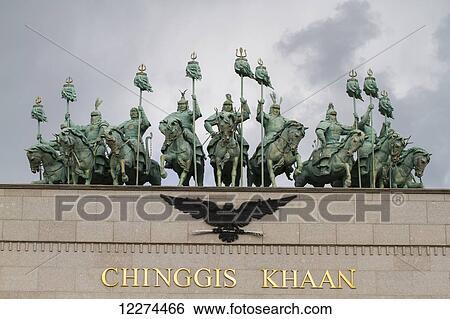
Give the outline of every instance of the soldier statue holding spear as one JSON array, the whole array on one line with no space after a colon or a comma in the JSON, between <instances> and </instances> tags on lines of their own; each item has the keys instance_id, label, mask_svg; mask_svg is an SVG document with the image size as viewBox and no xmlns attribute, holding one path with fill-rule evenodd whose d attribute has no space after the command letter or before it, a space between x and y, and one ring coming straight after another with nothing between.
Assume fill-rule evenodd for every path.
<instances>
[{"instance_id":1,"label":"soldier statue holding spear","mask_svg":"<svg viewBox=\"0 0 450 319\"><path fill-rule=\"evenodd\" d=\"M373 109L372 98L378 98L378 89L375 77L373 77L373 72L370 68L367 73L367 76L364 81L364 86L363 91L364 89L365 94L369 96L369 106L370 110L369 114L370 128L370 134L366 132L366 135L370 136L371 142L370 140L371 146L371 153L372 159L370 164L371 168L370 173L370 187L375 189L375 158L374 154L375 142L375 132L373 128L373 115L372 111ZM364 152L364 144L362 148Z\"/></svg>"},{"instance_id":2,"label":"soldier statue holding spear","mask_svg":"<svg viewBox=\"0 0 450 319\"><path fill-rule=\"evenodd\" d=\"M142 105L142 95L143 91L153 92L151 85L150 85L146 71L146 67L143 63L138 67L138 71L135 76L134 81L134 85L139 88L140 92L139 97L139 103L138 110L131 110L129 115L133 118L132 113L138 113L137 135L136 136L137 140L136 145L136 185L139 185L139 167L140 169L139 160L140 149L142 146L142 151L144 151L145 164L144 170L146 174L149 169L149 164L150 162L144 148L141 138L147 128L150 127L150 123L148 121L145 117L146 124L141 123L142 121L142 114L144 113ZM143 132L141 132L141 124L143 127Z\"/></svg>"},{"instance_id":3,"label":"soldier statue holding spear","mask_svg":"<svg viewBox=\"0 0 450 319\"><path fill-rule=\"evenodd\" d=\"M247 105L246 101L244 98L244 77L248 77L252 79L255 78L247 59L247 54L246 50L242 48L236 49L236 58L234 66L235 72L240 76L240 80L241 108L240 113L241 117L240 124L240 170L242 178L242 182L241 185L245 185L244 180L245 176L244 171L244 124L243 126L244 120L244 113L247 113L242 107L242 105Z\"/></svg>"},{"instance_id":4,"label":"soldier statue holding spear","mask_svg":"<svg viewBox=\"0 0 450 319\"><path fill-rule=\"evenodd\" d=\"M76 97L77 97L74 85L73 86L73 81L71 77L66 78L66 82L63 86L63 88L61 92L61 97L66 100L66 107L65 122L63 126L61 127L71 127L71 125L69 103L72 102L76 101ZM68 156L69 155L65 154L65 158L67 170L67 183L70 184L70 175L71 177L70 170L70 165L68 165L68 160L69 162Z\"/></svg>"},{"instance_id":5,"label":"soldier statue holding spear","mask_svg":"<svg viewBox=\"0 0 450 319\"><path fill-rule=\"evenodd\" d=\"M41 104L42 100L42 98L38 96L35 100L35 103L32 108L31 115L32 119L38 120L37 121L37 139L38 143L42 143L41 126L41 122L47 122L47 118L43 109L43 105ZM42 180L42 168L40 164L39 166L39 170L40 180Z\"/></svg>"},{"instance_id":6,"label":"soldier statue holding spear","mask_svg":"<svg viewBox=\"0 0 450 319\"><path fill-rule=\"evenodd\" d=\"M260 147L261 165L261 187L264 187L264 157L265 131L264 133L265 128L264 117L267 116L264 112L263 108L264 106L264 86L274 89L272 85L266 68L263 64L262 58L259 58L257 62L258 62L258 66L256 68L255 73L255 77L256 81L260 84L260 99L258 102L257 117L257 121L259 121L261 125ZM272 127L271 123L268 123L267 127ZM285 122L283 117L283 125L280 126L283 127ZM278 109L278 116L279 114L279 107ZM274 101L274 106L276 103ZM272 110L271 113L272 116Z\"/></svg>"},{"instance_id":7,"label":"soldier statue holding spear","mask_svg":"<svg viewBox=\"0 0 450 319\"><path fill-rule=\"evenodd\" d=\"M361 95L361 90L359 86L358 79L356 78L357 74L357 72L356 71L352 69L349 73L350 78L347 81L347 89L346 91L349 96L353 99L353 106L354 124L354 128L357 129L358 127L358 115L356 111L356 99L358 99L362 101L364 101ZM357 153L358 175L358 186L361 187L361 177L360 158L359 149Z\"/></svg>"}]
</instances>

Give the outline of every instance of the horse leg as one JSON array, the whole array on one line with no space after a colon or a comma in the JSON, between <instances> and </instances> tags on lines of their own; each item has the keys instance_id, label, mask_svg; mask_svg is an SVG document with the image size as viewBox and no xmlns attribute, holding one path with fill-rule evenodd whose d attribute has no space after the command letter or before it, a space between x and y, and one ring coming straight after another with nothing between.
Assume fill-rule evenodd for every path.
<instances>
[{"instance_id":1,"label":"horse leg","mask_svg":"<svg viewBox=\"0 0 450 319\"><path fill-rule=\"evenodd\" d=\"M129 180L127 174L126 176L125 165L125 159L121 159L120 162L120 166L122 181L123 183L127 183L128 181Z\"/></svg>"},{"instance_id":2,"label":"horse leg","mask_svg":"<svg viewBox=\"0 0 450 319\"><path fill-rule=\"evenodd\" d=\"M72 182L74 185L78 184L78 175L76 174L75 169L72 169L71 176L72 174Z\"/></svg>"},{"instance_id":3,"label":"horse leg","mask_svg":"<svg viewBox=\"0 0 450 319\"><path fill-rule=\"evenodd\" d=\"M273 168L273 160L269 159L267 159L267 168L269 175L272 186L273 187L277 187L275 179L275 176Z\"/></svg>"},{"instance_id":4,"label":"horse leg","mask_svg":"<svg viewBox=\"0 0 450 319\"><path fill-rule=\"evenodd\" d=\"M217 165L216 168L216 173L217 181L216 186L220 187L221 185L222 187L222 169L221 165Z\"/></svg>"},{"instance_id":5,"label":"horse leg","mask_svg":"<svg viewBox=\"0 0 450 319\"><path fill-rule=\"evenodd\" d=\"M237 168L239 160L239 158L237 155L233 160L233 164L231 174L231 183L230 185L231 187L235 187L236 184ZM244 172L241 172L241 176L243 173ZM242 176L241 179L242 181Z\"/></svg>"},{"instance_id":6,"label":"horse leg","mask_svg":"<svg viewBox=\"0 0 450 319\"><path fill-rule=\"evenodd\" d=\"M165 179L167 177L167 173L164 168L166 159L166 156L163 154L161 154L160 159L160 173L162 178Z\"/></svg>"},{"instance_id":7,"label":"horse leg","mask_svg":"<svg viewBox=\"0 0 450 319\"><path fill-rule=\"evenodd\" d=\"M196 163L197 167L197 176L198 180L196 181L198 186L203 186L204 174L204 164L202 159L201 162L202 163Z\"/></svg>"},{"instance_id":8,"label":"horse leg","mask_svg":"<svg viewBox=\"0 0 450 319\"><path fill-rule=\"evenodd\" d=\"M345 176L343 180L343 187L346 188L347 188L351 186L351 169L349 164L347 163L344 164L345 168Z\"/></svg>"},{"instance_id":9,"label":"horse leg","mask_svg":"<svg viewBox=\"0 0 450 319\"><path fill-rule=\"evenodd\" d=\"M85 181L85 185L90 185L91 183L92 178L93 174L93 168L89 169L84 170L86 178Z\"/></svg>"}]
</instances>

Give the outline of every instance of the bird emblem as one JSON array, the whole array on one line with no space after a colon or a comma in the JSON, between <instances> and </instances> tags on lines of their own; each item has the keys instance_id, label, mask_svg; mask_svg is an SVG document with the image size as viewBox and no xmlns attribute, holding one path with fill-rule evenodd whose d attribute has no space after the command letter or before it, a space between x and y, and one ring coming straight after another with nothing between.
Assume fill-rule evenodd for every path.
<instances>
[{"instance_id":1,"label":"bird emblem","mask_svg":"<svg viewBox=\"0 0 450 319\"><path fill-rule=\"evenodd\" d=\"M238 239L240 235L246 234L256 236L264 236L261 232L243 230L242 228L250 223L252 219L260 219L266 215L271 215L281 207L286 205L296 197L296 195L288 196L279 199L257 200L252 200L244 202L236 209L233 203L226 203L221 207L214 202L197 198L176 197L160 194L161 198L176 209L191 215L194 219L203 219L209 225L214 226L213 230L203 230L195 231L194 234L207 234L209 233L218 234L220 239L225 242L233 242Z\"/></svg>"}]
</instances>

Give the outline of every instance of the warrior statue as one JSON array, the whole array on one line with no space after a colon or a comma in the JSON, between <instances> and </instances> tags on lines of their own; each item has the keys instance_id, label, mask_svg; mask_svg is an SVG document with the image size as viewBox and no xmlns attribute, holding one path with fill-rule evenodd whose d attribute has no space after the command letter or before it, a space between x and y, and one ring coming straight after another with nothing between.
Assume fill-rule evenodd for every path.
<instances>
[{"instance_id":1,"label":"warrior statue","mask_svg":"<svg viewBox=\"0 0 450 319\"><path fill-rule=\"evenodd\" d=\"M241 123L241 119L245 120L249 119L250 111L246 100L241 97L241 106L242 114L233 110L233 103L230 94L226 94L226 99L223 105L222 111L218 112L217 109L215 114L206 119L204 125L207 132L211 134L212 138L208 145L207 149L214 171L215 180L217 186L222 186L222 182L227 186L234 186L239 184L241 175L239 164L240 160L240 135L237 131L237 125ZM247 162L249 145L243 138L243 159L245 166ZM218 126L218 132L214 131L213 126Z\"/></svg>"},{"instance_id":2,"label":"warrior statue","mask_svg":"<svg viewBox=\"0 0 450 319\"><path fill-rule=\"evenodd\" d=\"M116 128L123 133L125 138L127 139L127 143L131 145L134 152L136 154L138 142L139 112L141 116L140 134L139 139L140 143L139 150L139 170L147 174L149 169L149 165L150 161L142 140L143 135L146 131L151 125L146 115L142 106L132 107L130 110L130 120L124 122Z\"/></svg>"},{"instance_id":3,"label":"warrior statue","mask_svg":"<svg viewBox=\"0 0 450 319\"><path fill-rule=\"evenodd\" d=\"M270 108L269 114L265 113L262 109L265 101L260 99L258 102L257 114L256 118L259 123L261 122L261 112L263 112L264 134L264 149L266 146L274 141L274 137L284 129L285 125L288 120L280 114L280 105L282 101L281 97L279 103L277 102L275 93L273 91L270 95L273 103ZM256 151L260 153L261 144L259 144Z\"/></svg>"},{"instance_id":4,"label":"warrior statue","mask_svg":"<svg viewBox=\"0 0 450 319\"><path fill-rule=\"evenodd\" d=\"M185 97L185 92L180 91L182 96L178 103L177 111L172 113L162 120L159 125L159 129L165 136L165 140L161 150L161 175L165 178L166 174L163 167L174 169L180 177L180 185L188 186L190 178L194 176L194 161L193 156L194 138L196 149L196 158L195 162L197 166L197 186L203 186L204 168L204 161L205 157L201 143L193 129L193 114L195 113L195 120L203 116L202 115L195 95L192 95L194 112L189 109L188 101Z\"/></svg>"},{"instance_id":5,"label":"warrior statue","mask_svg":"<svg viewBox=\"0 0 450 319\"><path fill-rule=\"evenodd\" d=\"M106 157L106 145L104 139L104 129L110 125L106 121L102 120L102 116L100 111L98 109L102 102L100 99L97 99L95 103L95 109L91 112L90 116L91 116L90 124L83 126L77 126L84 134L90 146L93 151L95 156L94 169L94 173L98 175L106 175L106 169L108 161Z\"/></svg>"},{"instance_id":6,"label":"warrior statue","mask_svg":"<svg viewBox=\"0 0 450 319\"><path fill-rule=\"evenodd\" d=\"M326 118L320 122L315 131L318 139L320 142L320 147L312 153L311 158L312 156L313 165L318 167L321 173L325 175L329 174L330 172L329 160L331 156L337 149L340 143L341 135L347 135L354 130L354 127L341 124L337 120L337 114L332 103L329 103Z\"/></svg>"},{"instance_id":7,"label":"warrior statue","mask_svg":"<svg viewBox=\"0 0 450 319\"><path fill-rule=\"evenodd\" d=\"M280 106L282 98L277 102L275 93L271 93L271 98L273 103L268 114L263 111L264 100L258 100L257 117L257 121L261 123L261 112L263 112L264 138L263 143L265 172L264 186L276 186L275 180L275 176L284 173L291 179L290 175L293 171L292 164L297 163L296 175L300 173L302 165L301 158L297 148L300 141L304 136L306 128L302 124L295 121L290 121L280 115ZM262 185L261 170L261 142L249 162L249 181L257 186Z\"/></svg>"},{"instance_id":8,"label":"warrior statue","mask_svg":"<svg viewBox=\"0 0 450 319\"><path fill-rule=\"evenodd\" d=\"M354 163L353 154L363 145L366 135L362 131L349 126L345 126L337 121L337 113L334 109L334 105L330 103L328 109L325 120L321 121L316 129L316 134L321 144L320 148L314 150L308 161L304 162L301 173L295 177L295 186L300 187L310 184L316 187L322 187L326 184L330 184L334 187L350 187L352 179L351 169ZM346 135L345 139L341 141L341 135Z\"/></svg>"},{"instance_id":9,"label":"warrior statue","mask_svg":"<svg viewBox=\"0 0 450 319\"><path fill-rule=\"evenodd\" d=\"M366 136L363 146L359 150L359 156L361 175L365 175L370 176L371 163L369 163L369 158L371 158L372 150L373 146L372 141L376 143L377 139L376 132L370 124L370 114L374 107L371 103L367 110L358 122L358 129L364 132ZM365 186L370 188L370 184Z\"/></svg>"}]
</instances>

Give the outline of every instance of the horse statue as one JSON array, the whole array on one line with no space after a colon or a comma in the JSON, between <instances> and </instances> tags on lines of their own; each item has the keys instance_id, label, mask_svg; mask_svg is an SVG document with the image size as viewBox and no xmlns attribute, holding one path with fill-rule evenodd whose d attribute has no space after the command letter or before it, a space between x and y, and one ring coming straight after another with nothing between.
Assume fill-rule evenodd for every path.
<instances>
[{"instance_id":1,"label":"horse statue","mask_svg":"<svg viewBox=\"0 0 450 319\"><path fill-rule=\"evenodd\" d=\"M412 147L414 148L407 149L403 151L396 165L392 167L391 180L391 188L423 188L423 184L421 180L425 169L431 159L432 154L421 148L417 147ZM415 171L414 175L420 179L420 182L416 182L412 173L411 173L413 169ZM384 185L388 187L390 185Z\"/></svg>"},{"instance_id":2,"label":"horse statue","mask_svg":"<svg viewBox=\"0 0 450 319\"><path fill-rule=\"evenodd\" d=\"M66 165L69 169L71 175L70 177L73 184L79 184L79 178L83 178L86 185L91 184L94 165L94 154L84 134L79 129L68 127L63 129L59 134L55 134L58 143Z\"/></svg>"},{"instance_id":3,"label":"horse statue","mask_svg":"<svg viewBox=\"0 0 450 319\"><path fill-rule=\"evenodd\" d=\"M366 136L362 131L356 129L350 132L344 140L337 146L337 150L332 153L329 162L329 172L325 173L320 170L314 163L313 157L317 150L314 151L308 160L303 163L303 168L300 174L295 177L295 187L302 187L309 183L315 187L322 187L326 184L330 184L334 187L349 187L351 184L351 169L353 165L353 154L362 146Z\"/></svg>"},{"instance_id":4,"label":"horse statue","mask_svg":"<svg viewBox=\"0 0 450 319\"><path fill-rule=\"evenodd\" d=\"M134 148L130 144L123 133L118 128L110 127L105 130L105 140L111 151L110 154L110 173L113 181L113 185L125 184L134 185L136 180L136 154ZM159 164L151 159L147 175L140 171L139 180L139 184L142 185L148 182L152 185L161 185L161 177Z\"/></svg>"},{"instance_id":5,"label":"horse statue","mask_svg":"<svg viewBox=\"0 0 450 319\"><path fill-rule=\"evenodd\" d=\"M284 173L285 173L288 179L292 180L291 174L294 170L292 166L295 162L297 167L295 168L294 176L299 175L302 169L302 163L300 155L298 152L298 145L305 135L305 132L307 128L297 121L292 120L287 122L282 130L275 135L272 142L264 146L264 186L277 186L275 177ZM249 161L248 178L249 183L259 187L262 183L261 172L261 152L258 148Z\"/></svg>"},{"instance_id":6,"label":"horse statue","mask_svg":"<svg viewBox=\"0 0 450 319\"><path fill-rule=\"evenodd\" d=\"M240 149L239 138L236 133L239 117L237 113L233 112L224 112L224 111L217 113L216 109L216 115L218 130L214 135L208 147L208 152L211 158L211 164L213 167L216 186L220 186L224 185L233 187L239 185L241 177L240 162ZM244 163L246 163L246 159L244 159Z\"/></svg>"},{"instance_id":7,"label":"horse statue","mask_svg":"<svg viewBox=\"0 0 450 319\"><path fill-rule=\"evenodd\" d=\"M204 159L202 158L200 163L195 162L192 146L185 138L181 120L172 116L167 116L160 124L159 128L165 137L165 140L162 149L162 153L160 157L161 177L166 179L167 173L164 168L173 169L177 174L179 178L178 186L189 186L190 179L194 177L194 168L193 164L196 163L197 167L197 185L203 186L204 164Z\"/></svg>"},{"instance_id":8,"label":"horse statue","mask_svg":"<svg viewBox=\"0 0 450 319\"><path fill-rule=\"evenodd\" d=\"M51 184L57 184L66 183L66 170L62 159L61 159L59 154L54 148L47 144L40 143L33 146L25 150L30 166L31 172L34 173L39 172L42 163L43 171L43 180L37 181L32 182L34 183Z\"/></svg>"},{"instance_id":9,"label":"horse statue","mask_svg":"<svg viewBox=\"0 0 450 319\"><path fill-rule=\"evenodd\" d=\"M384 188L385 181L388 179L389 173L389 168L398 161L402 152L409 143L410 137L406 138L401 137L399 134L392 130L388 132L388 133L381 137L375 146L374 151L374 171L375 187ZM370 152L366 158L360 158L361 164L360 168L361 170L361 186L369 188L371 187L372 159L372 153ZM352 187L358 187L359 182L358 175L358 164L356 161L352 169Z\"/></svg>"}]
</instances>

